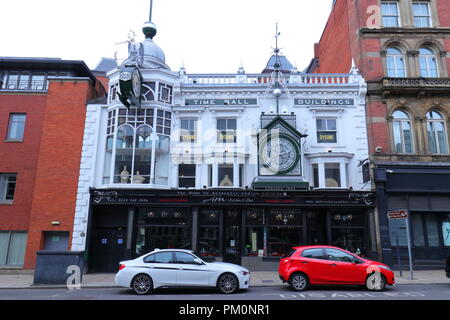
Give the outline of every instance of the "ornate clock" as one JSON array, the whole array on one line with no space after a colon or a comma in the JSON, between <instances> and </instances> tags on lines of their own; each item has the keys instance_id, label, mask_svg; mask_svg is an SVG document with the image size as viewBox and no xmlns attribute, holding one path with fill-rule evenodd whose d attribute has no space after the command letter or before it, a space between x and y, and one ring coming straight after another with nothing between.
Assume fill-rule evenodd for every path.
<instances>
[{"instance_id":1,"label":"ornate clock","mask_svg":"<svg viewBox=\"0 0 450 320\"><path fill-rule=\"evenodd\" d=\"M141 97L142 83L143 81L141 73L137 67L124 67L121 71L119 77L119 81L120 91L119 98L122 103L128 108L131 106L141 107Z\"/></svg>"},{"instance_id":2,"label":"ornate clock","mask_svg":"<svg viewBox=\"0 0 450 320\"><path fill-rule=\"evenodd\" d=\"M269 136L260 143L260 150L259 154L260 164L274 175L282 175L291 172L298 164L300 160L300 148L297 141L287 135L281 134L283 135L276 135L275 137Z\"/></svg>"}]
</instances>

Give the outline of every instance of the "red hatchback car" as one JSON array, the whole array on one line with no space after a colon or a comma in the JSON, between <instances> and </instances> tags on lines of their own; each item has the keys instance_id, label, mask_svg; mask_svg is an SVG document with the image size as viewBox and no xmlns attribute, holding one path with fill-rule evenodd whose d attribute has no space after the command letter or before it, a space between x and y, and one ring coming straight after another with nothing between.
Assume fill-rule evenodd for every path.
<instances>
[{"instance_id":1,"label":"red hatchback car","mask_svg":"<svg viewBox=\"0 0 450 320\"><path fill-rule=\"evenodd\" d=\"M340 248L329 246L304 246L293 248L288 255L280 260L279 269L279 275L281 280L288 283L294 290L301 291L305 290L311 285L365 285L369 290L380 291L385 289L386 285L395 285L394 273L387 265L362 258Z\"/></svg>"}]
</instances>

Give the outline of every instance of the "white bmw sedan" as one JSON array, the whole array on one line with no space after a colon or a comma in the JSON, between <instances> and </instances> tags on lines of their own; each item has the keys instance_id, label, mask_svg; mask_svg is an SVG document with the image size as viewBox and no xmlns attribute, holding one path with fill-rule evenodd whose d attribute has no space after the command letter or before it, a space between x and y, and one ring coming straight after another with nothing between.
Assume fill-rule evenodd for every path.
<instances>
[{"instance_id":1,"label":"white bmw sedan","mask_svg":"<svg viewBox=\"0 0 450 320\"><path fill-rule=\"evenodd\" d=\"M115 277L115 282L117 285L133 289L136 294L142 295L150 293L153 289L164 287L217 287L222 293L229 294L234 293L241 289L249 288L250 276L249 270L241 266L229 263L213 262L209 263L199 258L190 250L173 249L159 250L158 249L150 253L132 260L120 262L119 270Z\"/></svg>"}]
</instances>

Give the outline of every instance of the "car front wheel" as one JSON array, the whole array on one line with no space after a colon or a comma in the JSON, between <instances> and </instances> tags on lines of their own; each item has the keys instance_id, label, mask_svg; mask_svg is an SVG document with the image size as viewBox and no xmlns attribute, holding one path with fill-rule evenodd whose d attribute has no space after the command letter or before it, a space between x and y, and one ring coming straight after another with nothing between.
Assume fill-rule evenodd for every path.
<instances>
[{"instance_id":1,"label":"car front wheel","mask_svg":"<svg viewBox=\"0 0 450 320\"><path fill-rule=\"evenodd\" d=\"M386 287L386 282L385 278L381 273L377 272L375 272L368 276L366 280L366 286L368 290L375 291L383 291Z\"/></svg>"},{"instance_id":2,"label":"car front wheel","mask_svg":"<svg viewBox=\"0 0 450 320\"><path fill-rule=\"evenodd\" d=\"M239 282L236 276L232 274L228 273L220 276L218 280L218 287L221 292L225 294L231 294L236 292L239 288Z\"/></svg>"},{"instance_id":3,"label":"car front wheel","mask_svg":"<svg viewBox=\"0 0 450 320\"><path fill-rule=\"evenodd\" d=\"M292 275L289 281L290 286L295 290L298 291L303 291L307 289L309 285L309 283L308 279L306 275L301 273L297 273L293 275Z\"/></svg>"},{"instance_id":4,"label":"car front wheel","mask_svg":"<svg viewBox=\"0 0 450 320\"><path fill-rule=\"evenodd\" d=\"M153 284L152 280L150 276L145 274L139 274L133 279L132 284L132 288L135 293L139 295L144 295L149 293L153 288Z\"/></svg>"}]
</instances>

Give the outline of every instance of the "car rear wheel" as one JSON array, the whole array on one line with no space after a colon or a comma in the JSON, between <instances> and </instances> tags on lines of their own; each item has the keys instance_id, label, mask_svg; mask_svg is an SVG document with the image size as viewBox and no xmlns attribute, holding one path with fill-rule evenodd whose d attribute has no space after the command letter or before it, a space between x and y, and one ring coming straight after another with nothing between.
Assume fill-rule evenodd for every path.
<instances>
[{"instance_id":1,"label":"car rear wheel","mask_svg":"<svg viewBox=\"0 0 450 320\"><path fill-rule=\"evenodd\" d=\"M368 290L375 291L383 291L386 287L386 280L384 276L380 273L379 272L375 272L368 276L366 280L366 286Z\"/></svg>"},{"instance_id":2,"label":"car rear wheel","mask_svg":"<svg viewBox=\"0 0 450 320\"><path fill-rule=\"evenodd\" d=\"M232 274L228 273L221 275L218 280L218 287L221 292L225 294L231 294L236 292L239 288L239 282L236 276Z\"/></svg>"},{"instance_id":3,"label":"car rear wheel","mask_svg":"<svg viewBox=\"0 0 450 320\"><path fill-rule=\"evenodd\" d=\"M290 286L295 290L298 291L303 291L307 289L309 285L309 281L306 275L302 273L297 273L293 275L292 275L289 281Z\"/></svg>"},{"instance_id":4,"label":"car rear wheel","mask_svg":"<svg viewBox=\"0 0 450 320\"><path fill-rule=\"evenodd\" d=\"M153 284L152 280L150 276L146 274L139 274L133 279L132 284L132 288L135 293L139 295L144 295L150 293L153 288Z\"/></svg>"}]
</instances>

